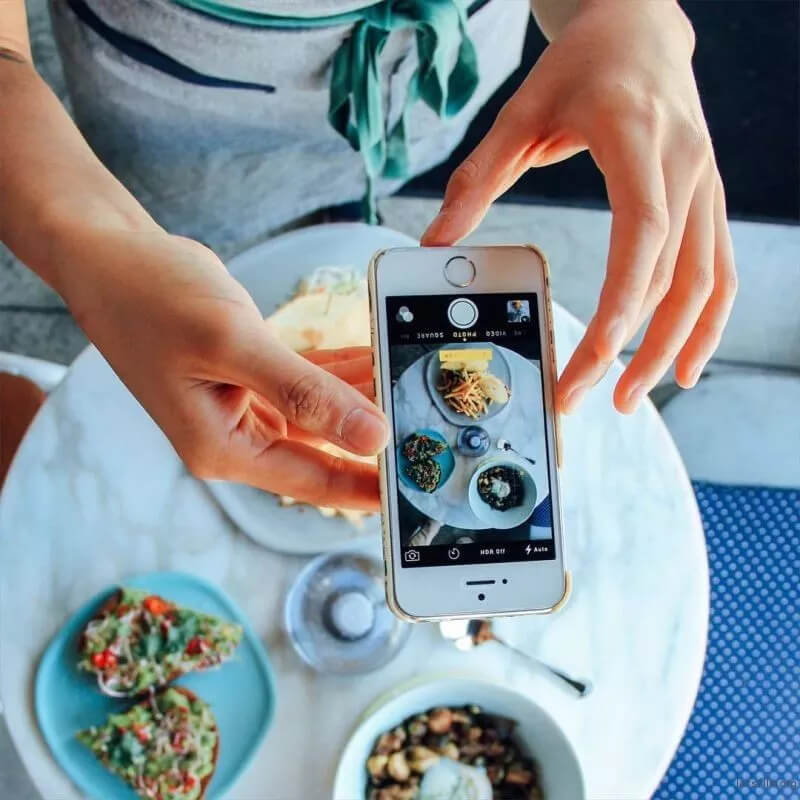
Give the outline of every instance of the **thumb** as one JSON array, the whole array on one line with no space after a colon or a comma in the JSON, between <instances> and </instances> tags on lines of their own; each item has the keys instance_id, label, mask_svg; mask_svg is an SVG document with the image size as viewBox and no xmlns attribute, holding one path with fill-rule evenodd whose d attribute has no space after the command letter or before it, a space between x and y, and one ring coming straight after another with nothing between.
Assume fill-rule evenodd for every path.
<instances>
[{"instance_id":1,"label":"thumb","mask_svg":"<svg viewBox=\"0 0 800 800\"><path fill-rule=\"evenodd\" d=\"M304 358L266 333L259 340L256 352L250 351L240 367L240 374L237 381L262 395L284 415L289 423L358 455L373 455L385 446L388 436L388 428L384 415L362 393L328 371Z\"/></svg>"},{"instance_id":2,"label":"thumb","mask_svg":"<svg viewBox=\"0 0 800 800\"><path fill-rule=\"evenodd\" d=\"M443 204L438 214L421 237L420 243L424 246L448 246L454 244L474 230L482 220L492 202L510 187L529 165L524 157L528 149L530 117L524 122L519 117L512 99L499 113L493 125L482 141L451 175L446 188Z\"/></svg>"}]
</instances>

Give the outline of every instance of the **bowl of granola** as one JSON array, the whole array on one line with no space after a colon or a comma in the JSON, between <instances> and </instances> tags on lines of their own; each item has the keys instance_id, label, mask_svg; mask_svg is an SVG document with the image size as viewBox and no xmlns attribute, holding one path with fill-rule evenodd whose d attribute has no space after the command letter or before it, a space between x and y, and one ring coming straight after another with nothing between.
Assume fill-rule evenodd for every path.
<instances>
[{"instance_id":1,"label":"bowl of granola","mask_svg":"<svg viewBox=\"0 0 800 800\"><path fill-rule=\"evenodd\" d=\"M468 487L468 499L471 509L480 520L495 529L505 530L520 526L529 519L537 503L537 487L528 466L522 459L514 458L505 455L500 457L492 457L481 462L474 471Z\"/></svg>"},{"instance_id":2,"label":"bowl of granola","mask_svg":"<svg viewBox=\"0 0 800 800\"><path fill-rule=\"evenodd\" d=\"M377 701L362 717L341 757L334 785L333 800L540 800L586 800L580 764L566 736L548 714L525 695L506 687L468 678L440 678L407 687Z\"/></svg>"}]
</instances>

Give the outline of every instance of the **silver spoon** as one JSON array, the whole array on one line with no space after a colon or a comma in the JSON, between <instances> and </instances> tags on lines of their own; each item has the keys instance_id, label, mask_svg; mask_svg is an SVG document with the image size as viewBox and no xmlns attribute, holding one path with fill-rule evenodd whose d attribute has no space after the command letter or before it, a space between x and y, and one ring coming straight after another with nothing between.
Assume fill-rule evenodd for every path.
<instances>
[{"instance_id":1,"label":"silver spoon","mask_svg":"<svg viewBox=\"0 0 800 800\"><path fill-rule=\"evenodd\" d=\"M536 464L535 460L528 457L520 453L514 448L512 446L508 440L502 439L497 440L497 449L507 452L512 452L531 463Z\"/></svg>"},{"instance_id":2,"label":"silver spoon","mask_svg":"<svg viewBox=\"0 0 800 800\"><path fill-rule=\"evenodd\" d=\"M493 641L531 662L557 678L564 684L568 685L579 697L586 697L593 689L591 682L583 679L579 680L571 677L560 670L514 647L493 633L490 620L447 620L440 623L440 631L443 637L453 642L456 647L465 652L485 643Z\"/></svg>"}]
</instances>

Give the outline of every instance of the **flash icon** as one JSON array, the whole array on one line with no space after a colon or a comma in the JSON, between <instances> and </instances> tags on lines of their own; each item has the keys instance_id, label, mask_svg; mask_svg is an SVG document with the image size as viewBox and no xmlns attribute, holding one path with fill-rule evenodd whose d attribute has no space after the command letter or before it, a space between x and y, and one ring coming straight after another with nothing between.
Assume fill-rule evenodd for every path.
<instances>
[{"instance_id":1,"label":"flash icon","mask_svg":"<svg viewBox=\"0 0 800 800\"><path fill-rule=\"evenodd\" d=\"M528 544L525 549L526 556L527 555L529 555L531 551L531 546L532 545Z\"/></svg>"}]
</instances>

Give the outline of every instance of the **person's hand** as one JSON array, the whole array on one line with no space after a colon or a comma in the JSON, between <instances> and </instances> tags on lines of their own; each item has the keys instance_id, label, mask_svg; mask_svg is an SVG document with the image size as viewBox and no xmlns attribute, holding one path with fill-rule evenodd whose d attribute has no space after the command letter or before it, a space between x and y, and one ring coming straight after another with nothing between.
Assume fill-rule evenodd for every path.
<instances>
[{"instance_id":1,"label":"person's hand","mask_svg":"<svg viewBox=\"0 0 800 800\"><path fill-rule=\"evenodd\" d=\"M333 456L313 446L324 440L359 455L372 455L384 446L387 434L385 419L373 403L372 362L368 347L297 355L272 337L254 302L211 251L196 242L154 230L92 234L92 242L73 242L72 249L85 254L78 280L72 281L65 296L79 323L120 377L169 438L191 472L200 477L235 480L318 505L377 510L379 503L376 466Z\"/></svg>"},{"instance_id":2,"label":"person's hand","mask_svg":"<svg viewBox=\"0 0 800 800\"><path fill-rule=\"evenodd\" d=\"M682 387L693 387L719 341L736 293L736 278L723 191L691 66L694 40L690 25L676 3L623 0L583 0L577 12L543 54L523 84L503 108L487 136L451 176L441 211L421 239L423 245L450 245L474 230L491 204L529 168L552 164L587 148L605 177L613 217L607 271L595 316L558 382L558 405L563 412L572 411L586 391L602 377L615 357L652 313L643 341L617 384L614 397L617 409L630 413L675 360L675 377Z\"/></svg>"},{"instance_id":3,"label":"person's hand","mask_svg":"<svg viewBox=\"0 0 800 800\"><path fill-rule=\"evenodd\" d=\"M385 420L372 401L372 364L365 348L300 356L273 339L252 300L211 251L196 242L167 234L96 158L55 96L37 74L30 59L23 0L12 0L7 14L0 13L0 87L4 116L0 131L0 239L64 298L79 324L168 437L191 471L199 476L230 479L320 505L375 510L379 507L377 471L373 464L340 458L315 447L325 440L359 455L373 455L383 447L388 434Z\"/></svg>"}]
</instances>

